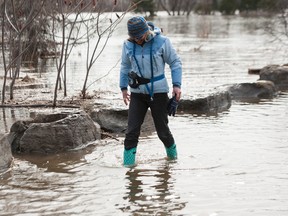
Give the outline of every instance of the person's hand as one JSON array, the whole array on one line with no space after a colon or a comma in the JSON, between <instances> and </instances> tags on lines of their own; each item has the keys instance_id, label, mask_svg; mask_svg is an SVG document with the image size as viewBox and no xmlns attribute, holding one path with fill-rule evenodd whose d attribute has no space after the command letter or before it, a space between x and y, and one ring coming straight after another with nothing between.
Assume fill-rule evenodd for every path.
<instances>
[{"instance_id":1,"label":"person's hand","mask_svg":"<svg viewBox=\"0 0 288 216\"><path fill-rule=\"evenodd\" d=\"M122 97L125 104L126 105L128 105L130 101L130 93L129 95L128 90L123 90L122 93Z\"/></svg>"},{"instance_id":2,"label":"person's hand","mask_svg":"<svg viewBox=\"0 0 288 216\"><path fill-rule=\"evenodd\" d=\"M169 100L167 108L167 111L169 116L175 116L175 114L177 110L178 105L178 101L176 99L176 95L175 95L170 99Z\"/></svg>"},{"instance_id":3,"label":"person's hand","mask_svg":"<svg viewBox=\"0 0 288 216\"><path fill-rule=\"evenodd\" d=\"M174 86L176 87L173 87L172 97L173 96L177 96L175 98L177 102L179 102L181 97L181 88Z\"/></svg>"}]
</instances>

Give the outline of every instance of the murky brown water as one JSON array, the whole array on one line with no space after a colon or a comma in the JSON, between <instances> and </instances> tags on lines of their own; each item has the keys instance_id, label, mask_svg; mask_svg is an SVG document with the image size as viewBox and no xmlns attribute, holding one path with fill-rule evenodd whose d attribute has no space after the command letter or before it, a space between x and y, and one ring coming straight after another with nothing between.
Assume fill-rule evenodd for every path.
<instances>
[{"instance_id":1,"label":"murky brown water","mask_svg":"<svg viewBox=\"0 0 288 216\"><path fill-rule=\"evenodd\" d=\"M164 148L155 134L142 138L139 144L137 156L138 166L132 170L121 167L123 144L114 140L99 142L85 149L62 154L40 157L36 155L26 156L16 156L12 170L0 177L0 215L137 215L241 216L284 216L288 215L288 93L284 93L272 100L264 100L257 104L242 103L234 101L229 111L215 116L203 116L179 115L170 119L170 126L178 145L179 159L174 163L166 161ZM156 18L172 41L182 58L184 67L184 84L183 89L185 97L196 97L222 84L252 81L259 79L257 75L248 75L247 71L249 67L262 67L268 64L287 63L285 52L279 44L268 43L268 37L260 28L265 20L260 18L227 18L215 16L165 17ZM109 48L101 59L90 82L100 77L113 67L119 58L123 39L126 37L124 25L119 27L117 35L112 38ZM30 109L3 109L0 115L0 133L8 131L13 121L29 116ZM79 47L69 67L72 72L70 81L73 91L81 89L81 82L75 84L71 80L83 80L83 51ZM91 87L91 89L110 90L110 98L118 98L118 65L107 77Z\"/></svg>"}]
</instances>

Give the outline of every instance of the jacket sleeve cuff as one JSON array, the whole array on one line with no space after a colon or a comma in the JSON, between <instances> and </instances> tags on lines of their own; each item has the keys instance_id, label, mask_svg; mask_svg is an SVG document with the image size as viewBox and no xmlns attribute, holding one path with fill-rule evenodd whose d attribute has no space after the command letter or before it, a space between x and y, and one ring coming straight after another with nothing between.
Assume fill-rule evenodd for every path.
<instances>
[{"instance_id":1,"label":"jacket sleeve cuff","mask_svg":"<svg viewBox=\"0 0 288 216\"><path fill-rule=\"evenodd\" d=\"M177 84L173 84L173 88L176 87L181 88L181 85Z\"/></svg>"},{"instance_id":2,"label":"jacket sleeve cuff","mask_svg":"<svg viewBox=\"0 0 288 216\"><path fill-rule=\"evenodd\" d=\"M127 90L127 87L123 87L122 86L121 91Z\"/></svg>"}]
</instances>

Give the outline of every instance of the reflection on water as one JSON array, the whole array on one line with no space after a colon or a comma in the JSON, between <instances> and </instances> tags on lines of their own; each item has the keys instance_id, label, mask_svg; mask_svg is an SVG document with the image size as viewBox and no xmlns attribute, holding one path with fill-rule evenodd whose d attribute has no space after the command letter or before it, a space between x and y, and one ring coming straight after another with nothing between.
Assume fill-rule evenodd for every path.
<instances>
[{"instance_id":1,"label":"reflection on water","mask_svg":"<svg viewBox=\"0 0 288 216\"><path fill-rule=\"evenodd\" d=\"M0 108L1 110L0 121L1 119L0 128L1 128L0 133L1 135L1 132L8 132L10 130L10 126L16 121L16 116L18 116L19 115L15 114L15 109Z\"/></svg>"},{"instance_id":2,"label":"reflection on water","mask_svg":"<svg viewBox=\"0 0 288 216\"><path fill-rule=\"evenodd\" d=\"M128 201L128 204L120 209L124 212L128 212L134 215L172 215L176 214L177 210L185 209L185 202L181 201L181 198L175 193L174 186L175 178L172 176L168 162L164 167L159 167L156 169L132 169L127 171L126 175L127 185L126 184L127 191L123 199Z\"/></svg>"},{"instance_id":3,"label":"reflection on water","mask_svg":"<svg viewBox=\"0 0 288 216\"><path fill-rule=\"evenodd\" d=\"M41 155L41 157L38 156L40 155L34 154L23 154L25 155L17 154L13 155L19 160L25 160L33 164L37 165L38 168L43 169L47 172L60 173L73 173L75 169L82 166L86 164L87 160L86 162L85 156L86 154L90 154L93 150L94 149L94 145L90 145L84 149L76 150L49 155Z\"/></svg>"}]
</instances>

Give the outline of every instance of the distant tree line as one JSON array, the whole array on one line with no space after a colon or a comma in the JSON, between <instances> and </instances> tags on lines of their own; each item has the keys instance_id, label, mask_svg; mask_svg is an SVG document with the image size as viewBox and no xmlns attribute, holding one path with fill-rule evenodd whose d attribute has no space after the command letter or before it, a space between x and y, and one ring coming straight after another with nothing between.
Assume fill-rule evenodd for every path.
<instances>
[{"instance_id":1,"label":"distant tree line","mask_svg":"<svg viewBox=\"0 0 288 216\"><path fill-rule=\"evenodd\" d=\"M288 4L288 0L146 0L142 1L138 6L136 11L141 12L148 12L150 16L154 16L157 11L165 10L169 15L189 15L193 12L201 14L211 14L218 11L225 15L230 15L234 14L237 10L241 13L247 14L252 11L263 11L271 13L275 13L280 12L284 9L286 9ZM141 0L135 0L135 2L139 2Z\"/></svg>"}]
</instances>

